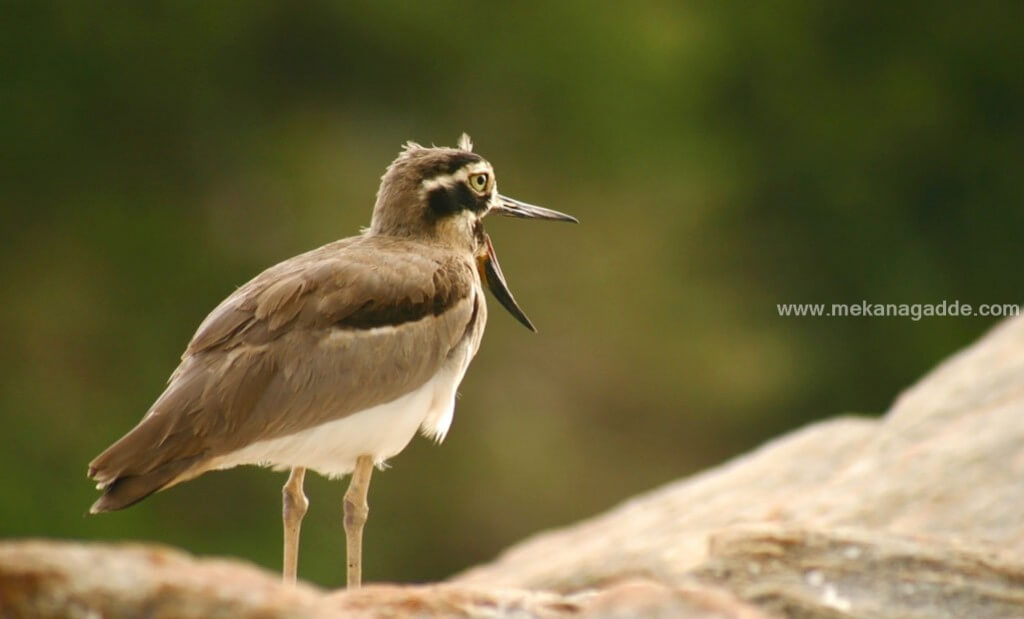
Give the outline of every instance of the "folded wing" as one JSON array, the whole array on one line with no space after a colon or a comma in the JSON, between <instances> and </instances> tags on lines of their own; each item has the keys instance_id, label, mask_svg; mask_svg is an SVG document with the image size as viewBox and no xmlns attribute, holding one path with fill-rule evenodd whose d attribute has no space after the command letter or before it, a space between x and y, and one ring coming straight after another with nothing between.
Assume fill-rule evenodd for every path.
<instances>
[{"instance_id":1,"label":"folded wing","mask_svg":"<svg viewBox=\"0 0 1024 619\"><path fill-rule=\"evenodd\" d=\"M473 286L476 275L472 265L454 253L384 237L359 237L336 242L272 267L238 289L202 322L164 391L137 426L90 463L89 474L105 490L92 512L121 509L156 491L205 472L204 463L257 441L284 436L393 400L421 386L435 374L468 331L476 316Z\"/></svg>"}]
</instances>

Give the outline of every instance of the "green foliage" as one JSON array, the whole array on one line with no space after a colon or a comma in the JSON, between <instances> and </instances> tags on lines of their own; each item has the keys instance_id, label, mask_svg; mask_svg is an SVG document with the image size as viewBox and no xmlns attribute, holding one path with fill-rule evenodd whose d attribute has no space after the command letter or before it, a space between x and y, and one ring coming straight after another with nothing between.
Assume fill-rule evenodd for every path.
<instances>
[{"instance_id":1,"label":"green foliage","mask_svg":"<svg viewBox=\"0 0 1024 619\"><path fill-rule=\"evenodd\" d=\"M523 535L591 514L639 491L722 460L798 424L846 410L884 411L898 390L989 327L994 319L780 319L777 302L1018 303L1023 176L1024 78L1018 62L1024 4L678 3L647 1L628 5L561 2L534 9L464 3L143 3L99 8L89 3L22 3L0 22L1 278L3 285L0 467L5 470L0 535L155 540L280 566L279 489L286 477L252 469L212 474L110 516L81 518L95 495L84 476L87 461L133 425L154 399L199 320L229 291L274 261L356 231L368 220L379 176L405 139L451 145L464 129L496 167L504 193L578 215L580 227L503 220L489 223L511 286L541 332L533 337L495 306L482 350L464 384L452 432L442 448L417 439L371 486L366 579L425 581L485 559ZM342 483L311 479L299 574L329 586L343 579Z\"/></svg>"}]
</instances>

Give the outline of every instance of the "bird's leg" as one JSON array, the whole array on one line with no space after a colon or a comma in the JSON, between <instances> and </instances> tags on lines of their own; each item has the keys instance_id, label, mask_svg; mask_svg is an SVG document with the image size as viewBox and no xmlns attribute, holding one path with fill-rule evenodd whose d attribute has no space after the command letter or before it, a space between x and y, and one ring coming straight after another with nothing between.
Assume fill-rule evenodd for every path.
<instances>
[{"instance_id":1,"label":"bird's leg","mask_svg":"<svg viewBox=\"0 0 1024 619\"><path fill-rule=\"evenodd\" d=\"M367 500L367 496L370 479L373 468L373 459L367 455L357 457L356 463L348 489L344 496L344 524L346 535L347 565L347 588L360 588L361 582L362 536L369 510Z\"/></svg>"},{"instance_id":2,"label":"bird's leg","mask_svg":"<svg viewBox=\"0 0 1024 619\"><path fill-rule=\"evenodd\" d=\"M287 585L296 583L299 538L302 519L307 511L309 502L304 493L303 486L306 469L301 467L296 467L291 469L289 477L282 490L283 504L284 552L283 580Z\"/></svg>"}]
</instances>

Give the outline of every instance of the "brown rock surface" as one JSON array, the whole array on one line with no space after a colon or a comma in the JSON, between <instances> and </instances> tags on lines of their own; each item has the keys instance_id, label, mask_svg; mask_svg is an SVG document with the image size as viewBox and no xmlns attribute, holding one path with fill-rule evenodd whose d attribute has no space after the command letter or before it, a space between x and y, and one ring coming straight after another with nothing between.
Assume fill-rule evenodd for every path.
<instances>
[{"instance_id":1,"label":"brown rock surface","mask_svg":"<svg viewBox=\"0 0 1024 619\"><path fill-rule=\"evenodd\" d=\"M843 418L818 423L785 436L724 465L638 497L606 513L565 529L544 533L512 547L491 564L474 568L456 578L459 582L569 591L642 575L668 583L679 582L708 557L708 536L724 528L747 523L793 523L821 530L846 527L954 541L980 548L998 548L1024 553L1024 395L1024 320L1023 316L1004 322L973 346L953 356L901 395L886 416L878 420Z\"/></svg>"},{"instance_id":2,"label":"brown rock surface","mask_svg":"<svg viewBox=\"0 0 1024 619\"><path fill-rule=\"evenodd\" d=\"M710 558L691 574L700 581L724 588L774 614L791 617L889 617L905 619L1006 618L1024 616L1024 564L1008 553L982 551L953 544L868 531L841 528L821 531L790 527L763 526L754 528L737 527L712 536Z\"/></svg>"},{"instance_id":3,"label":"brown rock surface","mask_svg":"<svg viewBox=\"0 0 1024 619\"><path fill-rule=\"evenodd\" d=\"M135 544L113 545L42 541L0 541L0 619L19 617L451 617L620 617L645 616L756 619L768 616L815 617L1024 617L1024 494L1019 491L1024 465L1024 317L1005 322L972 347L954 356L903 394L883 419L838 418L804 428L724 465L631 500L605 514L561 530L541 534L510 549L495 562L469 570L450 583L422 586L374 585L355 592L326 593L310 586L283 587L277 575L234 561L194 558L173 549Z\"/></svg>"},{"instance_id":4,"label":"brown rock surface","mask_svg":"<svg viewBox=\"0 0 1024 619\"><path fill-rule=\"evenodd\" d=\"M171 548L137 544L113 545L31 540L0 542L0 618L84 618L134 618L167 619L216 618L260 619L362 617L628 617L636 613L698 619L763 619L768 616L724 590L696 582L677 587L651 582L625 582L601 591L584 591L572 595L457 584L414 586L372 585L356 591L329 593L304 585L294 587L282 585L279 576L237 561L195 558Z\"/></svg>"},{"instance_id":5,"label":"brown rock surface","mask_svg":"<svg viewBox=\"0 0 1024 619\"><path fill-rule=\"evenodd\" d=\"M768 619L768 615L754 606L741 601L729 592L711 585L695 582L679 586L668 586L654 581L637 581L622 582L602 590L590 590L568 595L457 584L418 586L400 586L374 585L358 591L335 593L331 600L345 617L550 617L583 616L597 619L621 617L652 616L678 617L682 619Z\"/></svg>"},{"instance_id":6,"label":"brown rock surface","mask_svg":"<svg viewBox=\"0 0 1024 619\"><path fill-rule=\"evenodd\" d=\"M19 617L46 618L150 617L155 618L225 618L302 617L314 615L319 601L318 591L305 586L283 589L278 578L272 578L262 570L237 561L211 559L197 560L175 549L155 545L129 544L116 545L30 540L0 543L0 616L4 619Z\"/></svg>"}]
</instances>

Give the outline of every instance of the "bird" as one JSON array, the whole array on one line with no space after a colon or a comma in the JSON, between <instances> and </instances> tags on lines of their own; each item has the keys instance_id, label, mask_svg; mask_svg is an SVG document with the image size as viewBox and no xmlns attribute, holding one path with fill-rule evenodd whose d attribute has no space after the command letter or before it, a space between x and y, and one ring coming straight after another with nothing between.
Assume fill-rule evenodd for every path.
<instances>
[{"instance_id":1,"label":"bird","mask_svg":"<svg viewBox=\"0 0 1024 619\"><path fill-rule=\"evenodd\" d=\"M510 291L483 221L489 214L577 223L578 219L561 212L512 199L499 193L492 164L475 152L469 135L462 134L455 147L428 147L409 141L383 174L367 229L273 265L234 291L201 322L164 389L136 426L89 463L88 474L102 494L89 509L92 514L124 509L153 494L212 471L253 464L290 473L281 493L284 538L283 581L296 582L301 522L310 504L302 486L308 469L332 479L352 476L343 499L347 587L361 586L362 536L369 510L367 498L371 472L402 451L418 432L440 443L448 433L454 414L456 391L480 345L487 318L483 285L516 320L532 331L537 331Z\"/></svg>"}]
</instances>

